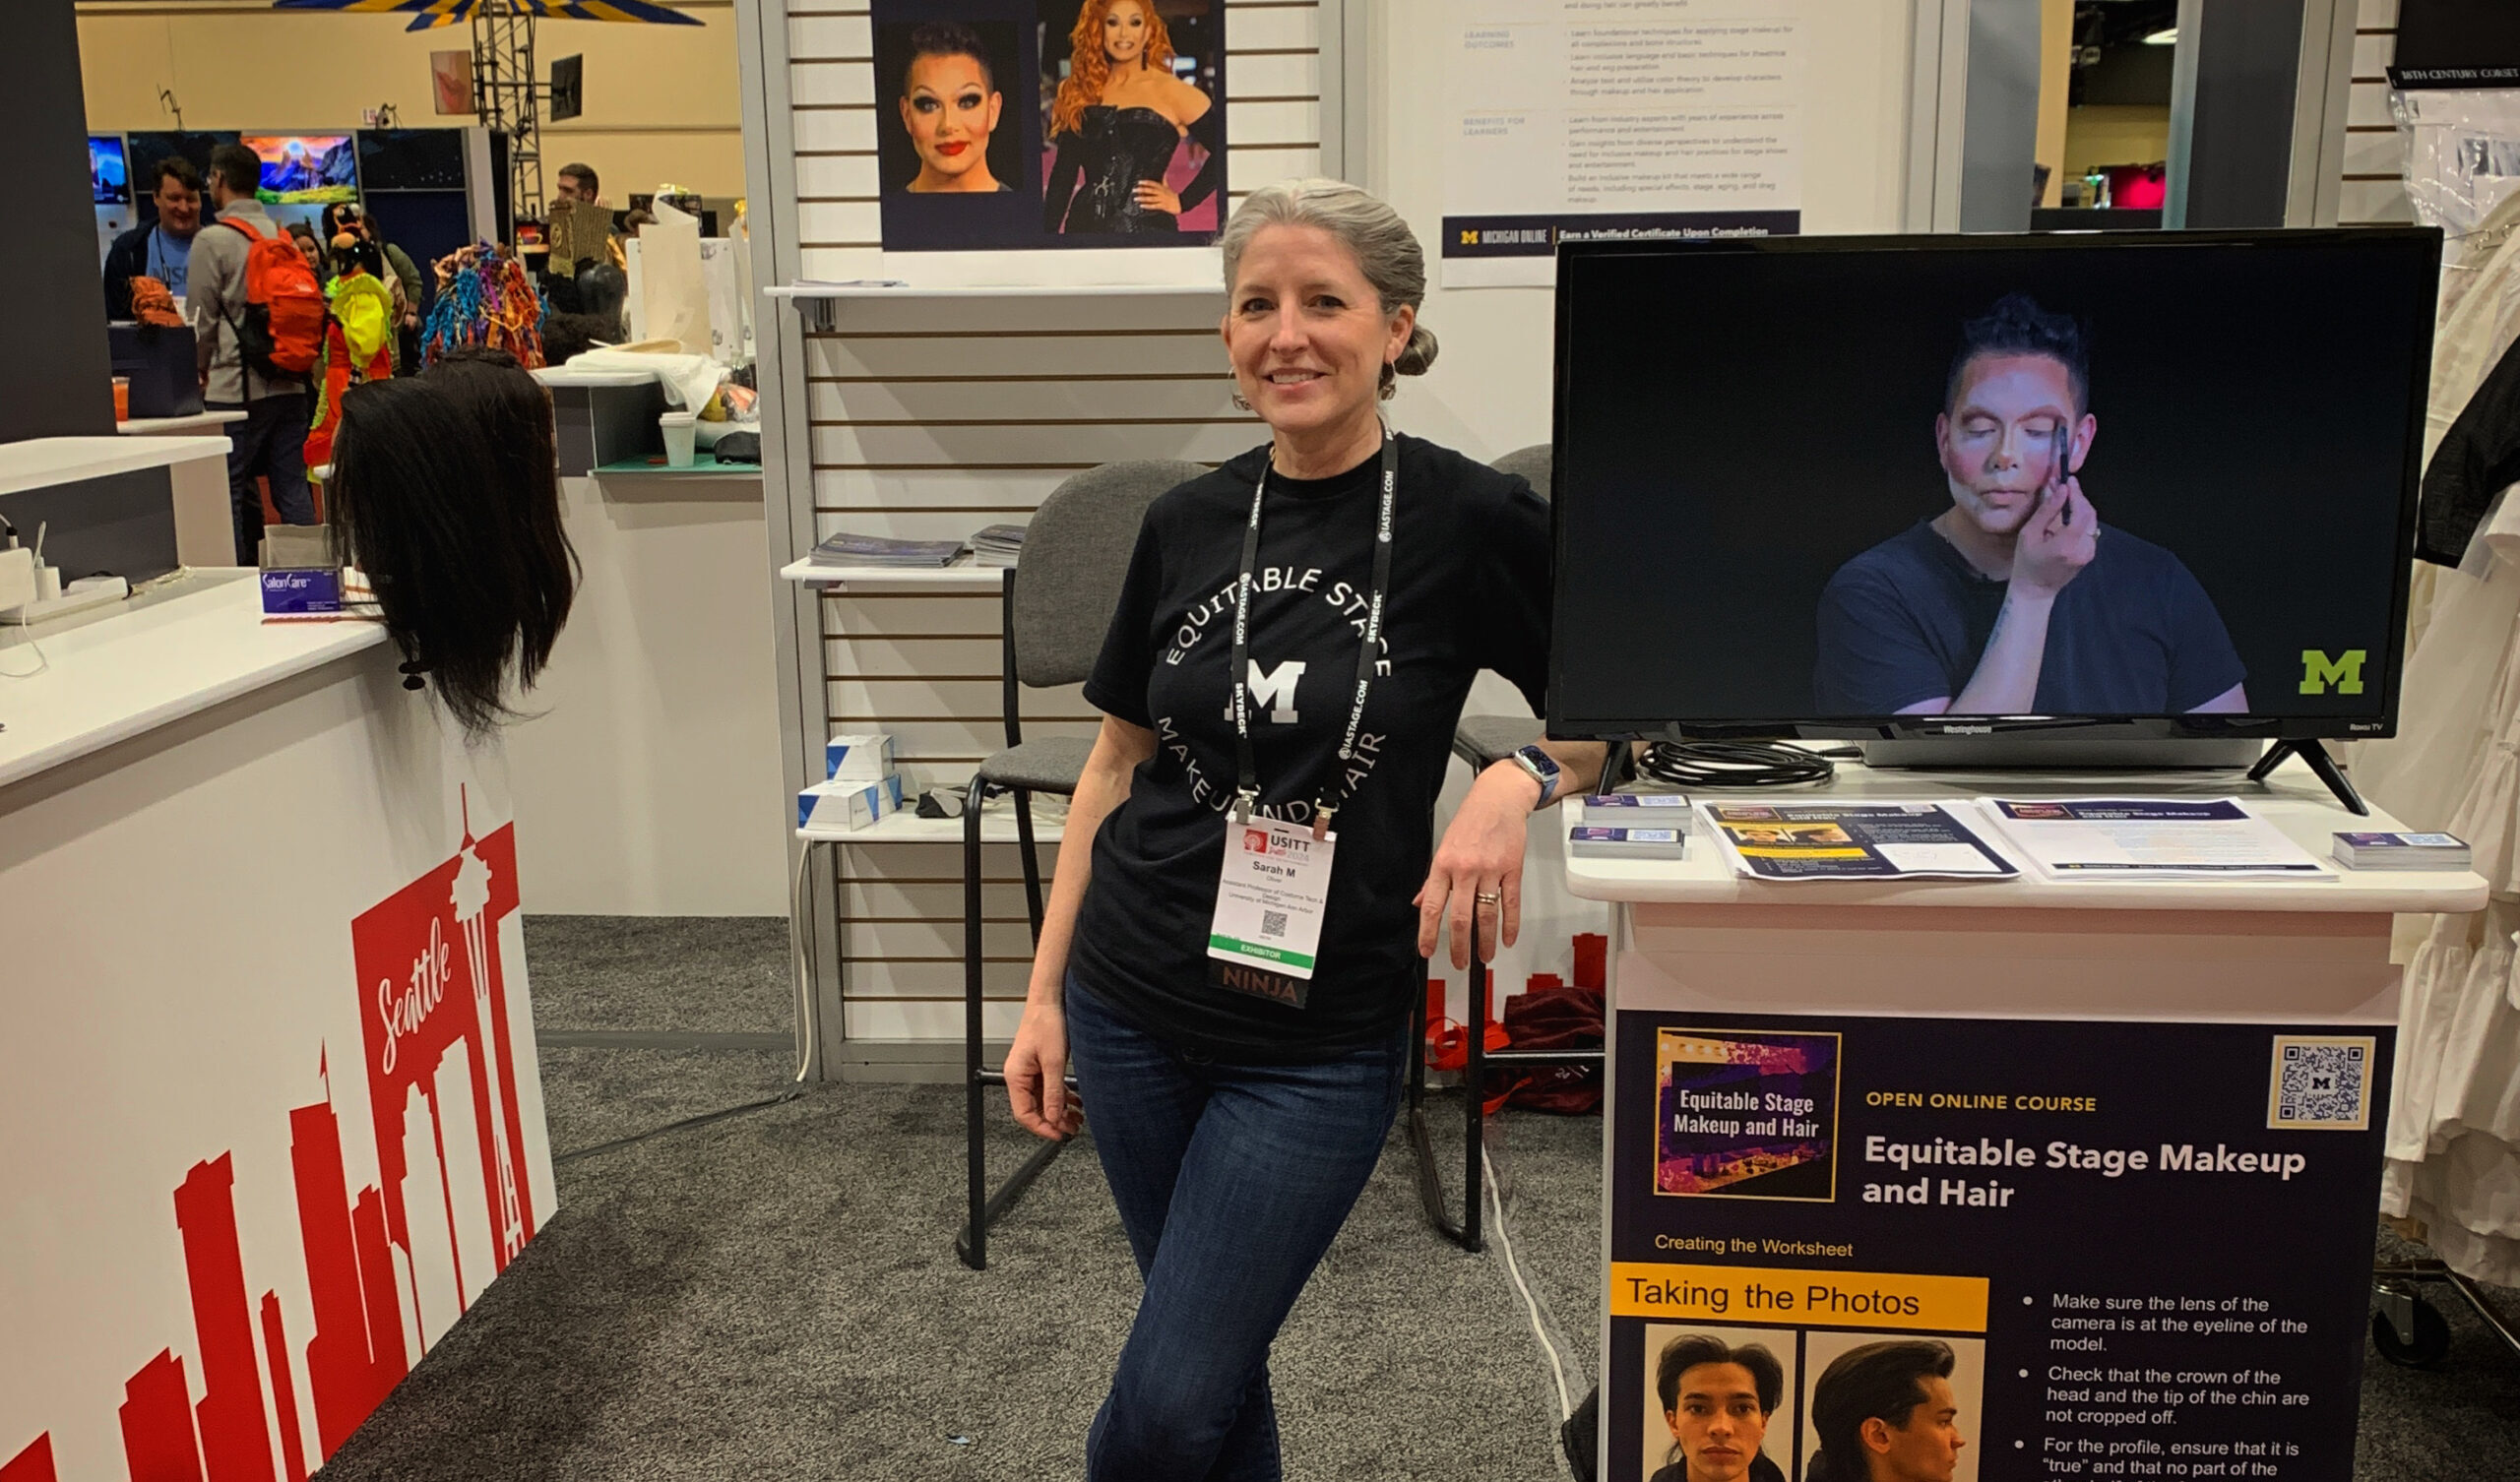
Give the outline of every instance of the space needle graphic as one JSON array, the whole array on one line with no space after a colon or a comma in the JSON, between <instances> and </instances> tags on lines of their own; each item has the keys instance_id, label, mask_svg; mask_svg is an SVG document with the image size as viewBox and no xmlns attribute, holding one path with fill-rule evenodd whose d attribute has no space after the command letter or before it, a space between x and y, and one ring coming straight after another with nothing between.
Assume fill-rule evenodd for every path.
<instances>
[{"instance_id":1,"label":"space needle graphic","mask_svg":"<svg viewBox=\"0 0 2520 1482\"><path fill-rule=\"evenodd\" d=\"M492 871L480 856L469 825L469 796L464 801L464 832L459 851L460 862L451 887L451 904L465 940L476 1020L481 1039L489 1113L488 1135L494 1151L498 1189L500 1266L516 1258L527 1238L495 1053L497 1027L489 983L488 915Z\"/></svg>"}]
</instances>

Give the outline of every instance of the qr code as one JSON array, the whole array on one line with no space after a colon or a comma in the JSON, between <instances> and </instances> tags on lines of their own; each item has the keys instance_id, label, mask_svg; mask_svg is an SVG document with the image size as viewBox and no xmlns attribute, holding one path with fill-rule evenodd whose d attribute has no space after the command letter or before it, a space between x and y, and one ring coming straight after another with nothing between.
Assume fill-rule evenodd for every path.
<instances>
[{"instance_id":1,"label":"qr code","mask_svg":"<svg viewBox=\"0 0 2520 1482\"><path fill-rule=\"evenodd\" d=\"M2377 1040L2370 1037L2277 1035L2274 1039L2270 1091L2269 1128L2283 1130L2365 1130L2370 1123L2369 1083Z\"/></svg>"},{"instance_id":2,"label":"qr code","mask_svg":"<svg viewBox=\"0 0 2520 1482\"><path fill-rule=\"evenodd\" d=\"M1264 910L1262 913L1261 936L1281 939L1287 935L1289 928L1289 919L1286 912Z\"/></svg>"}]
</instances>

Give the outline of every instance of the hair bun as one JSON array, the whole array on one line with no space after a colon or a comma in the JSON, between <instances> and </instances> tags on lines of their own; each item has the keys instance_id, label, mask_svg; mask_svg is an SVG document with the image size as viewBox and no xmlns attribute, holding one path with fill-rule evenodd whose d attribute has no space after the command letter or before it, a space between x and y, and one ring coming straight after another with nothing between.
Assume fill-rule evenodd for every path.
<instances>
[{"instance_id":1,"label":"hair bun","mask_svg":"<svg viewBox=\"0 0 2520 1482\"><path fill-rule=\"evenodd\" d=\"M1422 375L1432 366L1438 354L1437 339L1422 324L1414 327L1408 342L1394 362L1393 369L1399 375Z\"/></svg>"}]
</instances>

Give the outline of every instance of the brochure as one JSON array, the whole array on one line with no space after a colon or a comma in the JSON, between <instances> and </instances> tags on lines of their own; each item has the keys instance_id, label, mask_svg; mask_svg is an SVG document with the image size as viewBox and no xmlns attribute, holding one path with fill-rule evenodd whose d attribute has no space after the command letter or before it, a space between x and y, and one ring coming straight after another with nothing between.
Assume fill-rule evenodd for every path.
<instances>
[{"instance_id":1,"label":"brochure","mask_svg":"<svg viewBox=\"0 0 2520 1482\"><path fill-rule=\"evenodd\" d=\"M945 567L964 551L964 543L958 540L934 541L909 541L842 531L823 539L808 555L812 564L819 567L864 566L887 567Z\"/></svg>"},{"instance_id":2,"label":"brochure","mask_svg":"<svg viewBox=\"0 0 2520 1482\"><path fill-rule=\"evenodd\" d=\"M2019 871L1943 805L1920 802L1867 805L1793 804L1710 804L1703 807L1704 818L1735 871L1744 878L1784 881L1949 877L1997 879L2015 877Z\"/></svg>"},{"instance_id":3,"label":"brochure","mask_svg":"<svg viewBox=\"0 0 2520 1482\"><path fill-rule=\"evenodd\" d=\"M2470 845L2447 833L2374 832L2341 832L2333 834L2332 855L2338 862L2357 870L2467 871L2472 864Z\"/></svg>"},{"instance_id":4,"label":"brochure","mask_svg":"<svg viewBox=\"0 0 2520 1482\"><path fill-rule=\"evenodd\" d=\"M2268 876L2318 879L2334 878L2314 857L2235 799L2100 798L2022 800L1987 798L1980 801L2001 838L2048 878L2234 877Z\"/></svg>"}]
</instances>

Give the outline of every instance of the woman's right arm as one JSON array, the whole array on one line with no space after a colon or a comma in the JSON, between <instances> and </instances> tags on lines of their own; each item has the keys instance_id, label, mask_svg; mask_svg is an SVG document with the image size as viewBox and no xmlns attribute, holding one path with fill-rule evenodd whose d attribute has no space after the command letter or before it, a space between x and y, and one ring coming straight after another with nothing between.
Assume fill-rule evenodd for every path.
<instances>
[{"instance_id":1,"label":"woman's right arm","mask_svg":"<svg viewBox=\"0 0 2520 1482\"><path fill-rule=\"evenodd\" d=\"M1156 752L1154 731L1105 715L1069 808L1023 1014L1003 1069L1012 1111L1018 1123L1040 1138L1061 1139L1074 1135L1082 1124L1077 1103L1066 1094L1067 1041L1063 1000L1065 972L1077 915L1089 884L1095 838L1104 818L1128 797L1133 771Z\"/></svg>"}]
</instances>

